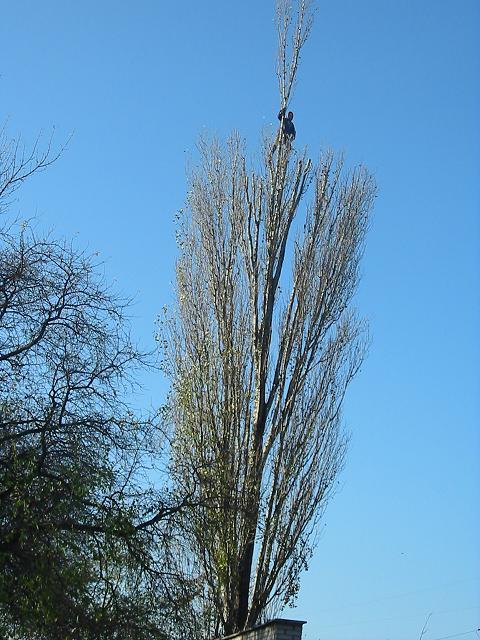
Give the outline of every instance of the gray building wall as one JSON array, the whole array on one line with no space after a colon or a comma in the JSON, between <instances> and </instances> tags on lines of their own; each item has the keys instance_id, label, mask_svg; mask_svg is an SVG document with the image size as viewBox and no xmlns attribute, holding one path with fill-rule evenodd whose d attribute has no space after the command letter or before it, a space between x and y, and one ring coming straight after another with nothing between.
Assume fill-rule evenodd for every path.
<instances>
[{"instance_id":1,"label":"gray building wall","mask_svg":"<svg viewBox=\"0 0 480 640\"><path fill-rule=\"evenodd\" d=\"M302 636L302 628L306 621L301 621L285 619L274 619L250 629L239 632L226 637L222 640L301 640Z\"/></svg>"}]
</instances>

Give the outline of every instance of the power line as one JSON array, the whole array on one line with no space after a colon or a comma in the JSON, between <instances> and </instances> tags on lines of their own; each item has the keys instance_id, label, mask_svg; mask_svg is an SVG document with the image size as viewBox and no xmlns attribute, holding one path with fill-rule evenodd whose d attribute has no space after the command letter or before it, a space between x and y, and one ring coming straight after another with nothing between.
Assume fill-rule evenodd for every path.
<instances>
[{"instance_id":1,"label":"power line","mask_svg":"<svg viewBox=\"0 0 480 640\"><path fill-rule=\"evenodd\" d=\"M400 614L400 613L394 616L375 618L368 618L368 619L337 623L332 624L322 625L322 629L325 630L343 627L350 627L360 625L394 621L397 620L415 620L424 617L424 613L418 612L410 615ZM434 610L435 616L467 611L478 610L480 605L469 607L461 607L439 610Z\"/></svg>"},{"instance_id":2,"label":"power line","mask_svg":"<svg viewBox=\"0 0 480 640\"><path fill-rule=\"evenodd\" d=\"M461 584L473 582L477 582L480 578L476 577L458 579L432 586L425 587L399 593L376 597L371 599L355 603L349 603L344 605L335 606L316 610L320 613L325 613L363 607L383 601L393 600L399 598L403 598L425 592L439 590L444 590L451 586Z\"/></svg>"},{"instance_id":3,"label":"power line","mask_svg":"<svg viewBox=\"0 0 480 640\"><path fill-rule=\"evenodd\" d=\"M474 633L475 633L480 630L478 629L473 629L473 630L460 633L452 635L445 636L432 639L430 640L445 640L462 636L468 635Z\"/></svg>"}]
</instances>

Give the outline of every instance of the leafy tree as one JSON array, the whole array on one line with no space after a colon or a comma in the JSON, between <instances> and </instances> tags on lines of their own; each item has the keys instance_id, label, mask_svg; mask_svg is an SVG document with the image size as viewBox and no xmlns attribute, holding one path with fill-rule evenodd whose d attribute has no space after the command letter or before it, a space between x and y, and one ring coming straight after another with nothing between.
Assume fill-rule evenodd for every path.
<instances>
[{"instance_id":1,"label":"leafy tree","mask_svg":"<svg viewBox=\"0 0 480 640\"><path fill-rule=\"evenodd\" d=\"M155 490L148 475L163 446L157 414L144 416L132 410L128 400L137 372L147 364L147 358L133 345L126 317L127 304L109 289L92 259L68 243L37 235L29 226L6 223L6 216L0 228L0 636L16 638L164 638L180 618L183 604L188 602L189 590L176 568L177 563L171 522L185 500L164 489ZM10 142L4 135L0 143L0 207L5 215L13 192L29 176L47 167L56 157L50 150L26 153L16 141Z\"/></svg>"},{"instance_id":2,"label":"leafy tree","mask_svg":"<svg viewBox=\"0 0 480 640\"><path fill-rule=\"evenodd\" d=\"M175 312L164 320L165 367L171 377L170 418L174 426L172 467L179 486L187 486L199 502L184 518L185 541L194 566L204 580L204 596L197 604L210 633L227 634L252 626L271 612L294 600L302 570L306 568L314 544L316 530L344 460L347 439L342 428L341 409L346 389L362 362L366 343L365 327L351 308L375 186L371 177L362 166L347 172L342 159L329 152L323 153L317 167L279 132L275 140L265 139L259 168L250 167L243 143L236 134L225 143L200 141L201 162L190 178L188 205L182 216L179 233L180 256L177 266L177 300ZM300 54L311 27L311 13L305 1L300 0L295 16L283 0L276 5L279 42L278 73L281 108L287 107L295 81ZM303 205L309 187L314 194L308 206Z\"/></svg>"}]
</instances>

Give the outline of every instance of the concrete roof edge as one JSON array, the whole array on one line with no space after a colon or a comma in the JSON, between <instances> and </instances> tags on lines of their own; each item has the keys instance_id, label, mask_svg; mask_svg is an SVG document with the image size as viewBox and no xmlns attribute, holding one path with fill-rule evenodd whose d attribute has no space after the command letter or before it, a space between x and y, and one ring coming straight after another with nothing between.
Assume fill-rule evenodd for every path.
<instances>
[{"instance_id":1,"label":"concrete roof edge","mask_svg":"<svg viewBox=\"0 0 480 640\"><path fill-rule=\"evenodd\" d=\"M257 630L276 623L287 624L285 625L294 626L303 625L307 623L307 621L297 620L291 619L275 618L255 626L235 633L224 637L220 640L228 640L240 636L249 632Z\"/></svg>"}]
</instances>

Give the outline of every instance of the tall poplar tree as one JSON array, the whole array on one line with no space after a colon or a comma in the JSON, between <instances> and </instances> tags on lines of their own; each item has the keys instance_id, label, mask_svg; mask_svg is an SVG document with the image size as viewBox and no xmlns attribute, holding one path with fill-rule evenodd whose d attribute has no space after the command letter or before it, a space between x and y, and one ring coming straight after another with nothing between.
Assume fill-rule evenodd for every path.
<instances>
[{"instance_id":1,"label":"tall poplar tree","mask_svg":"<svg viewBox=\"0 0 480 640\"><path fill-rule=\"evenodd\" d=\"M323 152L316 167L304 152L296 151L280 129L275 139L265 139L259 168L250 165L240 136L233 134L226 143L201 141L201 161L190 177L188 204L180 222L175 311L165 323L166 366L172 381L169 409L174 429L172 466L176 481L198 497L197 506L189 512L183 524L188 552L205 585L201 609L212 634L229 634L251 626L294 599L315 542L315 532L344 461L346 442L340 411L346 390L363 360L366 342L365 327L350 305L359 279L359 265L376 186L363 166L346 171L343 160L329 151ZM312 13L306 0L300 0L294 12L286 1L277 2L279 107L286 109L295 83L300 54L312 27Z\"/></svg>"}]
</instances>

